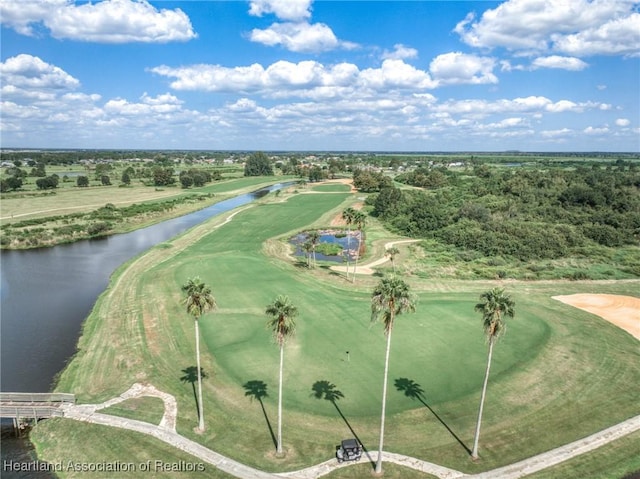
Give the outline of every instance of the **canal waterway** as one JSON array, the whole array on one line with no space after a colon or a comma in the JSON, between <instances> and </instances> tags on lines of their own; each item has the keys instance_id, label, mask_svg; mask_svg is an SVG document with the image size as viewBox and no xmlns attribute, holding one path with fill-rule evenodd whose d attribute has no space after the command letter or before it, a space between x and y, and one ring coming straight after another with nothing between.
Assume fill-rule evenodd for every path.
<instances>
[{"instance_id":1,"label":"canal waterway","mask_svg":"<svg viewBox=\"0 0 640 479\"><path fill-rule=\"evenodd\" d=\"M192 213L125 234L115 235L97 240L86 240L44 249L0 251L0 292L1 310L0 333L0 390L7 392L50 392L55 377L73 355L81 332L82 323L89 314L97 298L107 287L111 274L123 263L155 245L168 240L207 219L251 202L292 183L279 183L251 193L240 195ZM3 431L1 460L27 461L30 445L26 440L13 441L7 431ZM7 477L28 477L17 473L8 473ZM40 478L53 477L43 473Z\"/></svg>"},{"instance_id":2,"label":"canal waterway","mask_svg":"<svg viewBox=\"0 0 640 479\"><path fill-rule=\"evenodd\" d=\"M82 323L89 313L98 296L106 289L110 276L118 266L155 245L171 238L211 217L251 202L286 185L277 184L270 187L229 199L192 213L125 234L114 235L98 240L86 240L54 247L29 250L5 250L0 253L1 268L0 273L1 327L0 342L0 391L48 392L57 373L61 371L70 357L74 354Z\"/></svg>"}]
</instances>

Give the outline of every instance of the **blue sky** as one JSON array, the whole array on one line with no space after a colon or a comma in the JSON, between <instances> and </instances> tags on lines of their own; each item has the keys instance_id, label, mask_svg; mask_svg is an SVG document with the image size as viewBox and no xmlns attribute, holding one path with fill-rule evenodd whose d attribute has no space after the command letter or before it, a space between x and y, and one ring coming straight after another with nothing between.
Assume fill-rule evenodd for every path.
<instances>
[{"instance_id":1,"label":"blue sky","mask_svg":"<svg viewBox=\"0 0 640 479\"><path fill-rule=\"evenodd\" d=\"M2 104L0 113L1 143L4 148L61 148L436 151L640 151L640 2L621 0L508 0L503 2L457 1L350 1L272 0L239 1L53 0L0 0Z\"/></svg>"}]
</instances>

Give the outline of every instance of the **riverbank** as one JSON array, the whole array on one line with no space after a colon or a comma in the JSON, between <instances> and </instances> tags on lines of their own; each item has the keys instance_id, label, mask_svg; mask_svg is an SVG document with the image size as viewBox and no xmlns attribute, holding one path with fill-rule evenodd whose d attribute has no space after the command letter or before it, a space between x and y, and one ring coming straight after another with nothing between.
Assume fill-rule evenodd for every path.
<instances>
[{"instance_id":1,"label":"riverbank","mask_svg":"<svg viewBox=\"0 0 640 479\"><path fill-rule=\"evenodd\" d=\"M276 201L244 208L229 221L230 214L220 216L156 247L119 269L86 323L78 354L60 378L59 389L78 394L80 402L102 402L125 391L135 382L149 382L175 396L180 412L176 426L179 434L241 462L268 471L296 470L331 458L340 439L356 433L370 450L377 441L379 390L384 334L369 327L370 291L379 278L360 276L355 285L324 268L310 269L265 255L264 243L307 228L325 225L353 200L352 195L284 194ZM471 473L493 469L576 440L637 414L638 372L633 366L638 359L637 341L614 326L551 299L552 295L590 291L632 295L638 283L559 282L555 283L477 281L473 282L432 281L405 275L419 296L419 312L399 322L394 331L393 379L407 379L425 390L425 407L398 391L389 394L389 435L384 448ZM472 314L479 293L495 285L505 285L518 304L518 314L496 351L481 447L482 462L471 463L463 445L471 443L486 352L479 320ZM245 385L258 380L272 391L277 383L277 353L264 326L264 305L276 294L288 294L301 311L298 335L286 349L285 457L275 457L269 428L274 419L275 393L252 400ZM197 274L212 287L220 309L202 318L202 366L208 376L203 383L207 431L201 435L192 432L197 420L191 383L180 380L194 363L193 325L184 314L179 284ZM146 438L115 433L110 436L124 459L138 457ZM62 460L75 443L65 437L65 448L55 445L55 425L48 426L49 445L38 449L45 460ZM312 384L325 380L341 393L339 404L311 397ZM96 460L106 455L104 441L95 435L96 443L83 446ZM343 353L350 350L349 366Z\"/></svg>"},{"instance_id":2,"label":"riverbank","mask_svg":"<svg viewBox=\"0 0 640 479\"><path fill-rule=\"evenodd\" d=\"M57 195L39 198L43 204L32 201L29 210L15 210L11 204L11 196L3 200L3 213L0 231L0 249L7 250L33 249L71 243L92 238L101 238L130 232L203 209L232 197L259 189L280 181L292 181L294 177L249 177L226 180L203 187L184 190L173 188L156 189L146 188L140 193L130 193L121 188L104 189L99 196L92 192L81 189L61 192L62 198ZM70 201L74 201L77 206L69 206Z\"/></svg>"}]
</instances>

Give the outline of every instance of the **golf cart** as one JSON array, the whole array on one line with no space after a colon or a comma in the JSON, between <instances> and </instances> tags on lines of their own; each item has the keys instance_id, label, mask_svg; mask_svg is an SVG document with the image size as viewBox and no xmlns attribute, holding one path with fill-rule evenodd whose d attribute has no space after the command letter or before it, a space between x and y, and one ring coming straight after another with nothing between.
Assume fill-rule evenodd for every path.
<instances>
[{"instance_id":1,"label":"golf cart","mask_svg":"<svg viewBox=\"0 0 640 479\"><path fill-rule=\"evenodd\" d=\"M360 461L362 454L362 445L355 439L346 439L341 441L341 445L336 447L336 456L339 463L341 463L344 461Z\"/></svg>"}]
</instances>

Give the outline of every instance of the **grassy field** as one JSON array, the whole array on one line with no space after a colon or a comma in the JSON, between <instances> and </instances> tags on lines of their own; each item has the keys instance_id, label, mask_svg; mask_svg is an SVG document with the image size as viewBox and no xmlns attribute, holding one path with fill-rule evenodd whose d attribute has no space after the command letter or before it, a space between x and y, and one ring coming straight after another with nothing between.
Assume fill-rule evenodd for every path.
<instances>
[{"instance_id":1,"label":"grassy field","mask_svg":"<svg viewBox=\"0 0 640 479\"><path fill-rule=\"evenodd\" d=\"M69 478L85 478L89 477L100 478L112 477L129 478L179 478L204 477L212 479L230 479L234 477L219 470L211 464L203 463L192 456L168 445L163 442L140 433L103 426L56 418L40 422L31 434L32 441L37 445L36 450L39 462L51 455L56 455L59 460L47 460L53 465L61 463L61 470L55 473L60 477ZM82 471L82 467L87 467L103 463L118 465L120 472ZM180 466L184 470L190 467L203 468L204 472L180 472ZM144 470L149 460L150 470Z\"/></svg>"},{"instance_id":2,"label":"grassy field","mask_svg":"<svg viewBox=\"0 0 640 479\"><path fill-rule=\"evenodd\" d=\"M157 188L136 184L129 187L109 186L98 186L83 188L74 187L60 188L53 191L35 191L10 193L2 195L2 205L1 216L4 224L15 222L20 220L90 211L110 203L118 207L125 206L135 203L151 202L195 193L204 194L212 193L216 195L234 195L248 188L258 188L263 185L274 183L278 178L252 177L246 177L220 181L198 188L183 189L178 186Z\"/></svg>"},{"instance_id":3,"label":"grassy field","mask_svg":"<svg viewBox=\"0 0 640 479\"><path fill-rule=\"evenodd\" d=\"M286 238L303 229L325 226L356 198L348 193L321 194L285 192L243 209L227 224L225 214L155 248L119 269L87 320L76 357L60 377L57 390L76 393L80 402L100 402L124 392L133 382L147 381L178 398L178 432L230 457L265 470L277 471L301 469L328 459L341 439L356 435L368 449L376 449L384 349L382 326L369 324L370 294L379 277L359 277L354 285L327 269L326 264L312 271L287 256ZM552 295L588 292L637 295L638 282L532 282L462 281L422 278L409 272L405 278L419 295L417 313L400 317L393 335L385 448L471 473L509 464L580 438L640 413L636 398L640 395L639 347L636 339L601 319L551 299ZM504 285L516 300L517 317L509 323L507 334L496 347L483 424L479 463L468 460L487 352L479 317L472 309L480 293L496 285ZM181 381L183 370L194 365L193 322L185 313L179 286L196 274L213 288L219 310L202 318L203 355L206 433L195 435L196 415L192 386ZM265 307L278 294L288 294L300 311L298 334L285 351L284 458L275 458L272 433L276 423L278 351L265 327ZM323 382L342 392L342 398L334 403L313 397L313 387ZM373 221L368 229L369 252L377 253L386 233ZM39 454L52 462L65 451L35 436ZM262 404L250 394L249 381L263 381L269 393ZM119 431L125 454L148 440L133 441L129 434ZM425 392L422 398L407 397L402 390L408 385L417 385ZM53 436L58 423L48 426Z\"/></svg>"}]
</instances>

